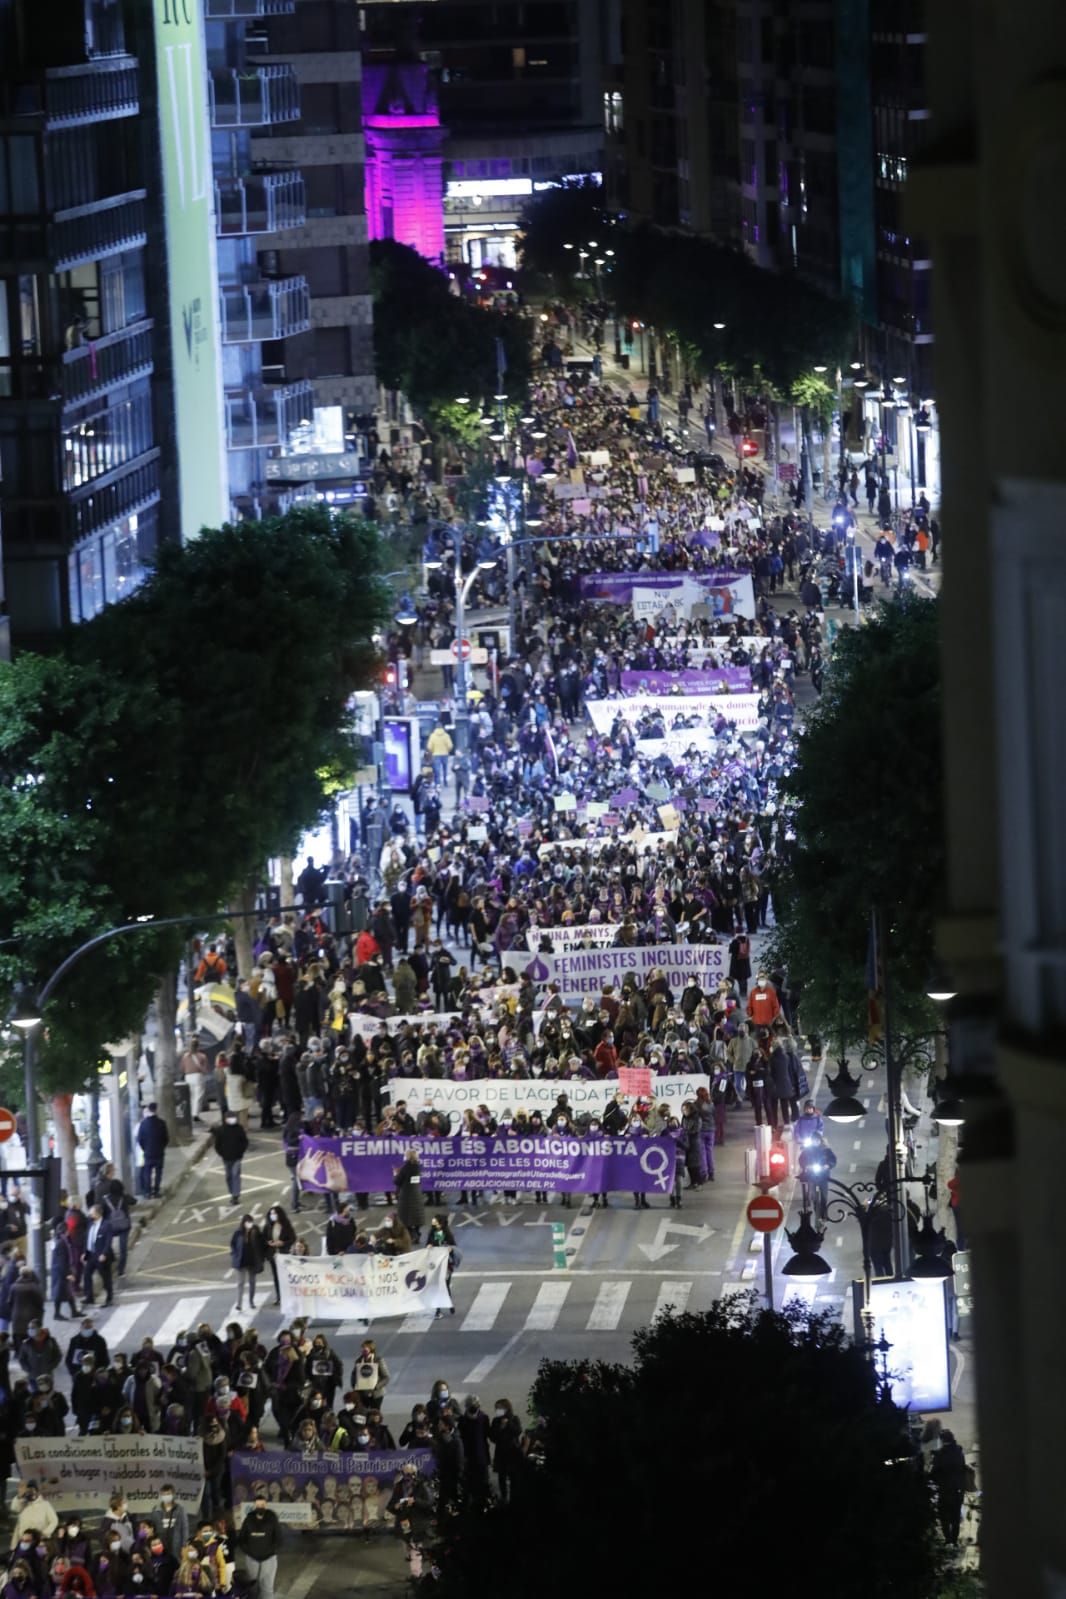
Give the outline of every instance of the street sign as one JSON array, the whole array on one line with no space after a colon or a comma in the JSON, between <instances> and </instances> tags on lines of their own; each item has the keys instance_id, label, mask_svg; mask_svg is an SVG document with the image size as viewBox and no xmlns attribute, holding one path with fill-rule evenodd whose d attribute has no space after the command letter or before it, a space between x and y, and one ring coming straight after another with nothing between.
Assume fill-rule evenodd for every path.
<instances>
[{"instance_id":1,"label":"street sign","mask_svg":"<svg viewBox=\"0 0 1066 1599\"><path fill-rule=\"evenodd\" d=\"M451 647L451 653L454 659L459 659L461 650L461 656L463 660L468 660L471 654L472 646L469 638L463 638L461 641L457 639L452 642Z\"/></svg>"},{"instance_id":2,"label":"street sign","mask_svg":"<svg viewBox=\"0 0 1066 1599\"><path fill-rule=\"evenodd\" d=\"M772 1232L781 1226L784 1220L784 1209L780 1202L770 1194L751 1199L747 1207L747 1220L756 1232L767 1233Z\"/></svg>"},{"instance_id":3,"label":"street sign","mask_svg":"<svg viewBox=\"0 0 1066 1599\"><path fill-rule=\"evenodd\" d=\"M0 1143L6 1142L15 1135L16 1129L15 1114L6 1108L0 1108Z\"/></svg>"}]
</instances>

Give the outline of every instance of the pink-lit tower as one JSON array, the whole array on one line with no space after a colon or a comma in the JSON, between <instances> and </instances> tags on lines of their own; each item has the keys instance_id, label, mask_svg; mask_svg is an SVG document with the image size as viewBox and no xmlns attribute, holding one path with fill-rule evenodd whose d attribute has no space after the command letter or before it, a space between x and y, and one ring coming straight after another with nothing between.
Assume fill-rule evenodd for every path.
<instances>
[{"instance_id":1,"label":"pink-lit tower","mask_svg":"<svg viewBox=\"0 0 1066 1599\"><path fill-rule=\"evenodd\" d=\"M366 210L369 239L389 238L411 246L436 265L443 262L444 248L442 148L445 132L440 123L436 89L429 67L416 60L363 63L363 120L366 149Z\"/></svg>"}]
</instances>

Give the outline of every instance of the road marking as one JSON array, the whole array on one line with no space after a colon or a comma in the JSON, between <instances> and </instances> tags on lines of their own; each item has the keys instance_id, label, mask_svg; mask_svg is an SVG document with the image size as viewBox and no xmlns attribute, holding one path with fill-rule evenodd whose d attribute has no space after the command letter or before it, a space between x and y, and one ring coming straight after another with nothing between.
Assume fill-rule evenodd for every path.
<instances>
[{"instance_id":1,"label":"road marking","mask_svg":"<svg viewBox=\"0 0 1066 1599\"><path fill-rule=\"evenodd\" d=\"M298 1576L286 1584L288 1599L304 1599L325 1571L332 1558L332 1553L323 1552L306 1564Z\"/></svg>"},{"instance_id":2,"label":"road marking","mask_svg":"<svg viewBox=\"0 0 1066 1599\"><path fill-rule=\"evenodd\" d=\"M121 1302L111 1313L102 1327L103 1335L112 1351L119 1348L122 1342L138 1319L149 1306L146 1298L128 1303Z\"/></svg>"},{"instance_id":3,"label":"road marking","mask_svg":"<svg viewBox=\"0 0 1066 1599\"><path fill-rule=\"evenodd\" d=\"M340 1324L336 1329L334 1337L359 1335L365 1332L367 1324L364 1320L354 1320Z\"/></svg>"},{"instance_id":4,"label":"road marking","mask_svg":"<svg viewBox=\"0 0 1066 1599\"><path fill-rule=\"evenodd\" d=\"M411 1335L423 1333L429 1329L436 1317L433 1310L427 1312L423 1311L408 1314L401 1323L397 1330L398 1334Z\"/></svg>"},{"instance_id":5,"label":"road marking","mask_svg":"<svg viewBox=\"0 0 1066 1599\"><path fill-rule=\"evenodd\" d=\"M804 1284L790 1283L786 1289L782 1302L782 1309L791 1304L799 1303L809 1307L813 1304L817 1289L817 1284Z\"/></svg>"},{"instance_id":6,"label":"road marking","mask_svg":"<svg viewBox=\"0 0 1066 1599\"><path fill-rule=\"evenodd\" d=\"M694 1285L692 1281L666 1281L660 1287L652 1317L653 1321L670 1307L678 1314L685 1313Z\"/></svg>"},{"instance_id":7,"label":"road marking","mask_svg":"<svg viewBox=\"0 0 1066 1599\"><path fill-rule=\"evenodd\" d=\"M195 1326L202 1308L207 1302L206 1298L180 1298L159 1328L155 1336L155 1346L167 1354L181 1332Z\"/></svg>"},{"instance_id":8,"label":"road marking","mask_svg":"<svg viewBox=\"0 0 1066 1599\"><path fill-rule=\"evenodd\" d=\"M523 1336L524 1329L512 1335L498 1351L483 1358L464 1378L464 1386L472 1387L481 1383L510 1352Z\"/></svg>"},{"instance_id":9,"label":"road marking","mask_svg":"<svg viewBox=\"0 0 1066 1599\"><path fill-rule=\"evenodd\" d=\"M859 1151L862 1147L862 1139L856 1139L853 1143L853 1149Z\"/></svg>"},{"instance_id":10,"label":"road marking","mask_svg":"<svg viewBox=\"0 0 1066 1599\"><path fill-rule=\"evenodd\" d=\"M547 1281L541 1285L525 1323L525 1330L550 1330L555 1326L570 1291L570 1283L563 1281Z\"/></svg>"},{"instance_id":11,"label":"road marking","mask_svg":"<svg viewBox=\"0 0 1066 1599\"><path fill-rule=\"evenodd\" d=\"M479 1288L472 1304L461 1326L461 1331L486 1331L492 1329L510 1289L510 1280L499 1283L485 1283Z\"/></svg>"},{"instance_id":12,"label":"road marking","mask_svg":"<svg viewBox=\"0 0 1066 1599\"><path fill-rule=\"evenodd\" d=\"M631 1286L631 1281L616 1281L603 1283L599 1290L586 1326L586 1330L614 1330L619 1324Z\"/></svg>"}]
</instances>

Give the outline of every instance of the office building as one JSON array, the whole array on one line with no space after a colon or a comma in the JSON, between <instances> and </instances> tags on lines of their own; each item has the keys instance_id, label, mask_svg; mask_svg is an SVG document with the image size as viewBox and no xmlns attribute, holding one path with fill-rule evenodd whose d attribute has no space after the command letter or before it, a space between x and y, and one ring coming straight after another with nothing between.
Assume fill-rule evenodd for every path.
<instances>
[{"instance_id":1,"label":"office building","mask_svg":"<svg viewBox=\"0 0 1066 1599\"><path fill-rule=\"evenodd\" d=\"M516 265L515 241L522 204L539 187L546 187L564 177L602 173L604 137L602 113L602 24L600 0L524 0L520 3L480 4L464 0L439 0L430 4L371 3L365 7L368 49L385 60L393 51L402 59L420 58L437 75L440 115L444 127L444 199L446 252L449 260L475 267Z\"/></svg>"},{"instance_id":2,"label":"office building","mask_svg":"<svg viewBox=\"0 0 1066 1599\"><path fill-rule=\"evenodd\" d=\"M364 194L359 15L356 7L339 0L204 0L217 225L226 442L230 499L234 517L263 517L316 494L341 504L361 495L366 433L376 404Z\"/></svg>"}]
</instances>

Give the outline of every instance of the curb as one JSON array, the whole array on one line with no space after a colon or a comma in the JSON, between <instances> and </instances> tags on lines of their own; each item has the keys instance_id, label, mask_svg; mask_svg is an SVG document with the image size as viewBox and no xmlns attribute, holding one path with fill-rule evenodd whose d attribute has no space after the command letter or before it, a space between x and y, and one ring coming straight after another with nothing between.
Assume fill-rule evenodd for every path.
<instances>
[{"instance_id":1,"label":"curb","mask_svg":"<svg viewBox=\"0 0 1066 1599\"><path fill-rule=\"evenodd\" d=\"M183 1167L165 1198L155 1201L140 1200L135 1213L136 1217L129 1241L130 1250L134 1249L142 1236L163 1208L182 1198L185 1188L190 1187L204 1157L211 1147L211 1134L209 1130L197 1134L184 1148L188 1153Z\"/></svg>"}]
</instances>

